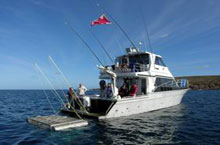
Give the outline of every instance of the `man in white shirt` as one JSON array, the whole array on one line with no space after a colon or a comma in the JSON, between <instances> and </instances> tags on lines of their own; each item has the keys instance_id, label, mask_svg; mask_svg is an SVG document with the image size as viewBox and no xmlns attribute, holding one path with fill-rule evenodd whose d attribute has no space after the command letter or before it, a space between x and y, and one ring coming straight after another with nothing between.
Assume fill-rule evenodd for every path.
<instances>
[{"instance_id":1,"label":"man in white shirt","mask_svg":"<svg viewBox=\"0 0 220 145\"><path fill-rule=\"evenodd\" d=\"M77 90L77 94L80 99L81 97L83 101L83 105L86 107L89 107L90 106L90 102L89 97L85 97L85 94L87 90L87 88L81 84L79 84L79 86Z\"/></svg>"},{"instance_id":2,"label":"man in white shirt","mask_svg":"<svg viewBox=\"0 0 220 145\"><path fill-rule=\"evenodd\" d=\"M87 90L87 88L81 84L79 84L79 86L77 90L77 95L80 97L84 97Z\"/></svg>"}]
</instances>

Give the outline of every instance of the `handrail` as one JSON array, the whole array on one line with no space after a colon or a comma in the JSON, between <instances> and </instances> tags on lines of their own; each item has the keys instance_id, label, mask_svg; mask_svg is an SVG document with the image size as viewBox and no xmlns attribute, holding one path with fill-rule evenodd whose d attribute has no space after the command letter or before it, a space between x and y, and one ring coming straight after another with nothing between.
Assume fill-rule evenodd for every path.
<instances>
[{"instance_id":1,"label":"handrail","mask_svg":"<svg viewBox=\"0 0 220 145\"><path fill-rule=\"evenodd\" d=\"M163 86L168 84L171 83L173 83L170 85L174 85L172 84L175 83L177 88L179 88L179 86L176 80L173 80L166 82L157 86L155 86L155 88L153 90L154 93L159 87L163 87Z\"/></svg>"},{"instance_id":2,"label":"handrail","mask_svg":"<svg viewBox=\"0 0 220 145\"><path fill-rule=\"evenodd\" d=\"M153 89L153 92L157 90L159 87L164 87L162 86L168 87L164 85L166 85L170 83L173 83L170 85L176 84L176 87L180 89L183 88L187 88L188 84L188 82L186 79L184 83L186 83L184 85L186 86L181 86L181 84L183 80L182 79L180 80L173 80L169 81L157 86ZM173 88L172 86L171 88Z\"/></svg>"},{"instance_id":3,"label":"handrail","mask_svg":"<svg viewBox=\"0 0 220 145\"><path fill-rule=\"evenodd\" d=\"M120 66L115 68L115 70L113 70L114 72L119 73L123 73L138 72L142 72L150 70L149 69L149 64L141 64L137 63L135 64L131 65L133 64L127 65L122 65Z\"/></svg>"}]
</instances>

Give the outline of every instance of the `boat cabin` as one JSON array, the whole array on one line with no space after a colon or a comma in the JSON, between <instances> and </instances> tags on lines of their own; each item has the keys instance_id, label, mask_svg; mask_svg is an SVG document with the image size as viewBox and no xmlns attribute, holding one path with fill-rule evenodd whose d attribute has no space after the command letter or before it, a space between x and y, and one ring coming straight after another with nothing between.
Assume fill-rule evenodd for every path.
<instances>
[{"instance_id":1,"label":"boat cabin","mask_svg":"<svg viewBox=\"0 0 220 145\"><path fill-rule=\"evenodd\" d=\"M149 52L141 52L134 48L127 48L126 50L127 54L120 56L115 59L115 64L111 66L106 66L105 68L115 73L117 77L116 78L116 83L114 84L116 88L120 90L124 83L129 91L134 83L135 84L136 84L138 88L137 94L136 95L138 96L145 95L152 92L160 91L164 91L178 89L178 85L175 81L174 77L173 76L170 72L168 68L163 61L162 57L159 55L154 54ZM111 76L108 75L105 71L101 70L100 73L100 79L107 79L111 80Z\"/></svg>"},{"instance_id":2,"label":"boat cabin","mask_svg":"<svg viewBox=\"0 0 220 145\"><path fill-rule=\"evenodd\" d=\"M166 97L167 98L174 96L178 92L183 93L187 91L185 90L181 91L179 85L175 80L173 76L170 72L168 68L163 61L162 57L158 55L148 52L141 52L137 49L133 48L126 49L127 54L117 57L114 64L110 66L98 66L100 73L99 79L100 91L97 95L92 95L88 97L90 101L87 112L81 112L80 107L76 102L75 104L75 108L84 115L101 118L107 118L130 115L131 114L135 114L151 110L156 110L163 107L172 106L168 98L168 103L163 103L167 101ZM171 101L174 105L179 103L181 99L177 98L176 101ZM162 101L161 98L166 98ZM179 94L180 98L183 96ZM148 101L153 99L154 101ZM155 99L157 103L154 103ZM187 84L183 82L182 84Z\"/></svg>"}]
</instances>

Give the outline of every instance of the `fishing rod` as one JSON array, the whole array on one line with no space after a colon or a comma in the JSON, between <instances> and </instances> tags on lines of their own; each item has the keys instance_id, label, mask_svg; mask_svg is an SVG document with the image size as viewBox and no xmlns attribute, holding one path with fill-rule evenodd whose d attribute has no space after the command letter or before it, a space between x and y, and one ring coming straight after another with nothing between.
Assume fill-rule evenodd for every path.
<instances>
[{"instance_id":1,"label":"fishing rod","mask_svg":"<svg viewBox=\"0 0 220 145\"><path fill-rule=\"evenodd\" d=\"M126 32L121 26L114 18L106 9L105 10L103 6L101 9L101 10L109 16L118 27L128 40L136 51L136 52L140 52L139 51L134 43ZM144 64L144 60L143 57L139 54L138 55ZM97 0L95 0L97 4L97 7L101 6L100 5Z\"/></svg>"},{"instance_id":2,"label":"fishing rod","mask_svg":"<svg viewBox=\"0 0 220 145\"><path fill-rule=\"evenodd\" d=\"M61 75L61 77L70 89L71 86L70 83L69 83L64 75L54 61L51 56L48 56L48 59L52 67L53 68L54 68L58 75ZM65 97L65 93L63 89L61 89L63 94L66 99L66 100L69 104L69 100Z\"/></svg>"},{"instance_id":3,"label":"fishing rod","mask_svg":"<svg viewBox=\"0 0 220 145\"><path fill-rule=\"evenodd\" d=\"M89 45L82 37L71 25L69 25L72 32L79 37L79 38L90 51L92 53L102 66L105 66L99 58L95 53L91 47ZM66 20L67 20L67 19L66 18Z\"/></svg>"},{"instance_id":4,"label":"fishing rod","mask_svg":"<svg viewBox=\"0 0 220 145\"><path fill-rule=\"evenodd\" d=\"M53 106L50 100L48 95L44 89L43 88L44 95L45 95L48 102L51 108L56 115L56 113L55 108ZM43 82L43 81L39 72L36 68L37 67L34 67L38 74L40 80ZM52 91L52 93L53 93L53 92ZM59 101L59 100L58 99L58 101Z\"/></svg>"},{"instance_id":5,"label":"fishing rod","mask_svg":"<svg viewBox=\"0 0 220 145\"><path fill-rule=\"evenodd\" d=\"M48 59L52 66L55 66L53 67L57 70L58 74L60 74L65 83L69 86L67 87L71 87L70 83L68 82L66 78L62 72L56 64L51 56L48 56Z\"/></svg>"},{"instance_id":6,"label":"fishing rod","mask_svg":"<svg viewBox=\"0 0 220 145\"><path fill-rule=\"evenodd\" d=\"M126 32L121 26L113 17L114 16L111 16L109 12L107 10L103 9L101 10L108 15L118 27L128 40L131 44L136 50L138 53L138 48L137 50L136 46L129 36Z\"/></svg>"},{"instance_id":7,"label":"fishing rod","mask_svg":"<svg viewBox=\"0 0 220 145\"><path fill-rule=\"evenodd\" d=\"M153 52L151 45L151 41L150 41L148 28L146 22L144 18L144 16L143 12L140 6L139 5L140 8L139 8L142 19L142 21L143 21L146 34L145 40L147 45L148 43L149 45L149 47L151 51L152 54Z\"/></svg>"},{"instance_id":8,"label":"fishing rod","mask_svg":"<svg viewBox=\"0 0 220 145\"><path fill-rule=\"evenodd\" d=\"M146 45L149 44L150 52L151 50L151 54L150 57L151 55L151 60L153 60L153 55L152 57L153 50L151 46L151 42L149 37L148 28L146 22L144 18L144 14L142 9L140 5L139 4L139 8L140 12L139 10L144 26L146 34L145 32L146 36L145 35ZM152 63L150 63L149 68L150 69L152 65Z\"/></svg>"},{"instance_id":9,"label":"fishing rod","mask_svg":"<svg viewBox=\"0 0 220 145\"><path fill-rule=\"evenodd\" d=\"M105 10L103 6L101 9L101 11L103 11L105 13L111 18L121 31L126 37L131 44L136 50L137 52L138 50L136 48L136 46L129 36L126 32L121 26L113 17L106 9ZM100 5L97 0L95 0L97 7L100 7Z\"/></svg>"},{"instance_id":10,"label":"fishing rod","mask_svg":"<svg viewBox=\"0 0 220 145\"><path fill-rule=\"evenodd\" d=\"M47 80L47 81L50 86L54 91L56 95L55 96L59 99L61 104L63 104L64 108L65 106L65 104L60 96L57 92L48 78L45 74L37 64L36 62L35 64L34 64L37 70L38 70L45 80Z\"/></svg>"},{"instance_id":11,"label":"fishing rod","mask_svg":"<svg viewBox=\"0 0 220 145\"><path fill-rule=\"evenodd\" d=\"M50 63L58 73L59 74L60 74L65 83L69 86L67 87L71 87L70 83L68 81L65 76L59 68L51 56L48 56L48 58ZM80 99L78 99L79 103L79 105L77 101L77 103L80 107L84 109L84 112L86 109L86 113L87 112L86 108L85 108ZM78 95L76 93L73 88L72 92L73 90L73 95L76 96ZM68 99L65 97L66 98L68 103L70 103Z\"/></svg>"},{"instance_id":12,"label":"fishing rod","mask_svg":"<svg viewBox=\"0 0 220 145\"><path fill-rule=\"evenodd\" d=\"M89 29L92 35L97 42L103 50L108 57L113 64L114 62L112 58L107 51L100 41L98 39L94 33L93 34L92 29Z\"/></svg>"}]
</instances>

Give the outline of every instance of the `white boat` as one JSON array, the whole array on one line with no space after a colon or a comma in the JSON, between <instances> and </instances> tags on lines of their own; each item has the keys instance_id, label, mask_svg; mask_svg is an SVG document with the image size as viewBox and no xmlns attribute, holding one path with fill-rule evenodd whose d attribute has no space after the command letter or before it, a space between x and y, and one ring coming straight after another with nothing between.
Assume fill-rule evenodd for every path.
<instances>
[{"instance_id":1,"label":"white boat","mask_svg":"<svg viewBox=\"0 0 220 145\"><path fill-rule=\"evenodd\" d=\"M184 94L188 91L187 86L187 82L181 83L177 83L174 77L171 73L168 68L164 63L162 57L159 55L148 52L141 52L135 48L126 48L126 54L118 57L115 59L115 63L111 66L99 66L100 72L99 80L101 80L100 93L95 95L86 96L87 100L89 100L89 106L87 107L87 111L80 110L75 102L75 107L80 114L98 118L99 119L104 119L125 116L147 112L165 108L173 106L180 104ZM127 87L131 89L132 84L136 84L138 91L131 96L128 94L125 96L120 96L119 92L120 88L126 82ZM110 83L111 85L112 94L107 97L105 85L103 87L103 81ZM74 111L68 110L64 110L68 112L72 112Z\"/></svg>"}]
</instances>

